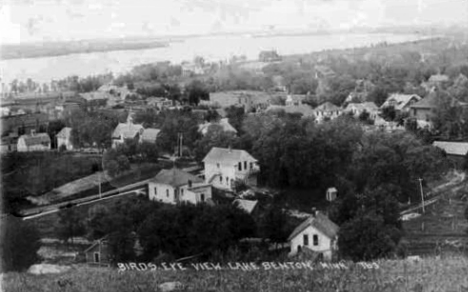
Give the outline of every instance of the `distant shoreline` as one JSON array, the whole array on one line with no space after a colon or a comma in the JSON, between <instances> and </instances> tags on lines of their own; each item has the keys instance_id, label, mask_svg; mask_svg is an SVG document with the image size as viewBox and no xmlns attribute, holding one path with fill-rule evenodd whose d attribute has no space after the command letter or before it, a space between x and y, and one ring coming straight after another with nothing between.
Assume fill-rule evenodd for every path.
<instances>
[{"instance_id":1,"label":"distant shoreline","mask_svg":"<svg viewBox=\"0 0 468 292\"><path fill-rule=\"evenodd\" d=\"M294 32L274 32L230 33L223 33L207 35L192 35L175 37L147 38L106 39L92 40L66 41L48 42L42 43L6 44L0 46L0 60L30 59L46 57L53 57L70 55L75 54L83 54L105 52L140 50L169 47L171 43L183 41L187 39L194 38L229 36L249 36L253 38L284 37L347 34L353 35L360 34L383 34L379 31L355 31L351 32L335 31L310 31ZM407 34L407 32L383 32L387 34ZM425 35L422 33L413 33L419 35Z\"/></svg>"},{"instance_id":2,"label":"distant shoreline","mask_svg":"<svg viewBox=\"0 0 468 292\"><path fill-rule=\"evenodd\" d=\"M119 40L100 40L98 41L79 41L63 42L37 43L21 44L1 45L0 60L29 59L48 57L54 57L75 54L83 54L101 52L137 50L169 47L169 42L146 40L137 41Z\"/></svg>"}]
</instances>

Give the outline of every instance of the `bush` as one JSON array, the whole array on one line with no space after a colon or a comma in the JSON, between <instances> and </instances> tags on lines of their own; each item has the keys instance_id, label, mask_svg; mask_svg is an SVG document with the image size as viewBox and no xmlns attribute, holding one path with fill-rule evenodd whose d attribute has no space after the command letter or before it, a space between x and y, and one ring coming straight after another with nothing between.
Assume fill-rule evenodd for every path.
<instances>
[{"instance_id":1,"label":"bush","mask_svg":"<svg viewBox=\"0 0 468 292\"><path fill-rule=\"evenodd\" d=\"M0 269L1 272L16 271L22 271L27 269L39 260L37 253L40 247L39 234L36 228L32 225L17 218L10 216L8 216L1 219L0 222L2 234L2 243L0 253L0 258L2 262Z\"/></svg>"}]
</instances>

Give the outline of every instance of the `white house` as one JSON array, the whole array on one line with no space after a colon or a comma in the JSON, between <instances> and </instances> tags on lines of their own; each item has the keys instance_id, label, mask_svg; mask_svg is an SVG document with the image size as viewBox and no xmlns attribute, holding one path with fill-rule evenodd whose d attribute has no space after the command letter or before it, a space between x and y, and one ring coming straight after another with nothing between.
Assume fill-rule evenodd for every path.
<instances>
[{"instance_id":1,"label":"white house","mask_svg":"<svg viewBox=\"0 0 468 292\"><path fill-rule=\"evenodd\" d=\"M49 135L46 133L37 133L37 135L34 131L30 134L26 135L21 135L18 140L17 145L17 151L19 152L42 151L47 151L51 149L51 141Z\"/></svg>"},{"instance_id":2,"label":"white house","mask_svg":"<svg viewBox=\"0 0 468 292\"><path fill-rule=\"evenodd\" d=\"M259 167L255 158L250 155L247 151L233 149L213 147L203 160L205 172L205 182L210 184L217 188L231 190L233 190L236 180L242 181L248 184L256 184L256 174L259 170Z\"/></svg>"},{"instance_id":3,"label":"white house","mask_svg":"<svg viewBox=\"0 0 468 292\"><path fill-rule=\"evenodd\" d=\"M213 125L217 125L221 126L224 132L232 132L235 134L237 134L237 130L228 122L228 118L223 118L216 122L207 122L203 124L199 125L199 130L198 130L202 135L206 135L208 132L209 127Z\"/></svg>"},{"instance_id":4,"label":"white house","mask_svg":"<svg viewBox=\"0 0 468 292\"><path fill-rule=\"evenodd\" d=\"M341 115L343 111L342 110L341 108L335 105L330 102L324 102L324 103L320 105L314 109L314 112L317 122L320 122L326 119L330 119L331 120L336 118Z\"/></svg>"},{"instance_id":5,"label":"white house","mask_svg":"<svg viewBox=\"0 0 468 292\"><path fill-rule=\"evenodd\" d=\"M354 117L358 117L364 112L370 113L369 114L369 118L374 121L378 114L379 110L378 106L373 102L364 102L362 103L349 103L345 109L345 112L352 113Z\"/></svg>"},{"instance_id":6,"label":"white house","mask_svg":"<svg viewBox=\"0 0 468 292\"><path fill-rule=\"evenodd\" d=\"M112 148L116 148L119 144L123 144L124 143L126 139L134 139L138 137L142 134L144 130L143 125L139 124L133 124L133 121L130 113L128 117L126 123L119 123L112 133Z\"/></svg>"},{"instance_id":7,"label":"white house","mask_svg":"<svg viewBox=\"0 0 468 292\"><path fill-rule=\"evenodd\" d=\"M148 189L149 199L161 202L163 203L176 204L183 202L187 202L195 204L205 202L212 199L211 185L204 183L204 180L196 176L176 168L170 169L162 169L148 184Z\"/></svg>"},{"instance_id":8,"label":"white house","mask_svg":"<svg viewBox=\"0 0 468 292\"><path fill-rule=\"evenodd\" d=\"M331 260L333 254L337 249L337 236L339 227L326 216L318 211L314 211L314 213L294 230L288 239L291 249L290 256L295 255L302 249L306 248L315 252L323 254L324 260Z\"/></svg>"},{"instance_id":9,"label":"white house","mask_svg":"<svg viewBox=\"0 0 468 292\"><path fill-rule=\"evenodd\" d=\"M73 150L73 145L71 139L71 134L72 128L68 127L65 127L56 135L57 139L57 148L63 147L61 146L64 145L66 150Z\"/></svg>"}]
</instances>

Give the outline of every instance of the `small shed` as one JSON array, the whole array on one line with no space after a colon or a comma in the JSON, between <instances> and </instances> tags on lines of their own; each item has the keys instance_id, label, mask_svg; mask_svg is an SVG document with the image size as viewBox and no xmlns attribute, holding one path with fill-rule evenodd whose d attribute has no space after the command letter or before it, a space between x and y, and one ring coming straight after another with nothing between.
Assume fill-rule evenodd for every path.
<instances>
[{"instance_id":1,"label":"small shed","mask_svg":"<svg viewBox=\"0 0 468 292\"><path fill-rule=\"evenodd\" d=\"M338 193L336 188L335 187L331 187L327 189L326 194L326 200L330 202L334 201L337 197L337 193Z\"/></svg>"},{"instance_id":2,"label":"small shed","mask_svg":"<svg viewBox=\"0 0 468 292\"><path fill-rule=\"evenodd\" d=\"M90 265L101 266L109 266L110 264L110 255L109 248L107 240L107 236L95 241L91 246L84 251L86 259L86 263Z\"/></svg>"}]
</instances>

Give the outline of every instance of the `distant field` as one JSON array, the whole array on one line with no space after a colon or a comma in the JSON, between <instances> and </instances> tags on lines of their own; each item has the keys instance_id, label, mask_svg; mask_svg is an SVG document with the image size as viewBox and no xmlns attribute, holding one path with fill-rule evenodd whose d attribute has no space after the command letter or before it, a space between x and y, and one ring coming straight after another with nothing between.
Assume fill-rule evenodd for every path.
<instances>
[{"instance_id":1,"label":"distant field","mask_svg":"<svg viewBox=\"0 0 468 292\"><path fill-rule=\"evenodd\" d=\"M147 40L143 39L135 40L118 40L90 40L62 42L33 43L16 45L18 44L5 45L1 46L1 50L0 59L6 60L9 59L48 57L72 54L98 52L125 50L135 50L155 48L168 46L168 44L159 40Z\"/></svg>"},{"instance_id":2,"label":"distant field","mask_svg":"<svg viewBox=\"0 0 468 292\"><path fill-rule=\"evenodd\" d=\"M170 281L178 281L181 285L175 291L250 291L260 292L264 291L277 292L292 291L296 292L307 291L333 292L338 291L374 292L379 291L404 291L463 292L468 290L468 259L464 257L449 256L439 258L427 258L417 262L411 262L404 260L388 260L377 262L379 269L366 269L361 265L344 263L347 269L327 269L314 264L314 269L283 270L263 269L252 271L227 270L215 271L153 271L139 272L135 271L118 273L117 269L76 266L63 274L35 275L20 273L8 273L3 276L3 291L11 292L28 291L96 291L104 292L135 291L163 291L157 287L162 283Z\"/></svg>"}]
</instances>

